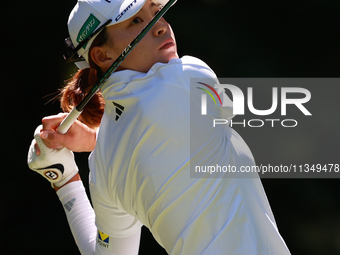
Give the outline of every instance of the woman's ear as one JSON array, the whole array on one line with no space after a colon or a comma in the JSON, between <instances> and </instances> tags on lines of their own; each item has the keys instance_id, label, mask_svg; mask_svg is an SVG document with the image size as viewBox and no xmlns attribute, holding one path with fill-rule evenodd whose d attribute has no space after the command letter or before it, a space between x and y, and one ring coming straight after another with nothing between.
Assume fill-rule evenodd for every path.
<instances>
[{"instance_id":1,"label":"woman's ear","mask_svg":"<svg viewBox=\"0 0 340 255\"><path fill-rule=\"evenodd\" d=\"M103 69L107 69L108 68L112 65L113 61L113 59L111 55L111 51L106 47L108 46L96 46L92 48L91 51L90 56L91 54L91 58L95 63L95 64Z\"/></svg>"}]
</instances>

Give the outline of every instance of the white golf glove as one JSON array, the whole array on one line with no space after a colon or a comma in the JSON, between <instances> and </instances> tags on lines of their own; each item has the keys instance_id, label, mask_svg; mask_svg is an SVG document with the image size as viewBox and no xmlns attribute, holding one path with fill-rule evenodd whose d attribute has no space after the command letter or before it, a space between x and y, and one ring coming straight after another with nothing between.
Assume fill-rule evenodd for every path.
<instances>
[{"instance_id":1,"label":"white golf glove","mask_svg":"<svg viewBox=\"0 0 340 255\"><path fill-rule=\"evenodd\" d=\"M35 171L40 174L44 177L51 182L53 188L53 184L58 187L62 186L66 183L78 172L78 168L75 162L73 152L64 147L65 148L59 149L51 149L46 146L40 137L40 131L42 128L42 124L35 129L34 138L29 149L28 156L28 164L29 168ZM34 145L36 141L41 152L39 156L36 155L36 151Z\"/></svg>"}]
</instances>

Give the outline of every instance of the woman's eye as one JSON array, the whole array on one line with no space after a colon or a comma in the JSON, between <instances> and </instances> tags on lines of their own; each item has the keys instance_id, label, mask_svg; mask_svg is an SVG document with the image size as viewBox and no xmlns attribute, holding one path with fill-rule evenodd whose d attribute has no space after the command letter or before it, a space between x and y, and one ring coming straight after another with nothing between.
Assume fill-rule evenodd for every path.
<instances>
[{"instance_id":1,"label":"woman's eye","mask_svg":"<svg viewBox=\"0 0 340 255\"><path fill-rule=\"evenodd\" d=\"M157 15L157 14L163 7L163 5L156 6L158 7L158 11L154 14Z\"/></svg>"},{"instance_id":2,"label":"woman's eye","mask_svg":"<svg viewBox=\"0 0 340 255\"><path fill-rule=\"evenodd\" d=\"M142 20L141 19L137 17L138 18L135 18L132 22L132 24L137 24L141 22Z\"/></svg>"}]
</instances>

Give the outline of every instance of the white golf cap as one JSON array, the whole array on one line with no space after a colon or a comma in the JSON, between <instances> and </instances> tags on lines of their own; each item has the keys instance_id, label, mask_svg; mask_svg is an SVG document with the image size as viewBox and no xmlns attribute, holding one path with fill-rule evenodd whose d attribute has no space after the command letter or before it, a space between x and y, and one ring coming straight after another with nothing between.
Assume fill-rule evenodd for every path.
<instances>
[{"instance_id":1,"label":"white golf cap","mask_svg":"<svg viewBox=\"0 0 340 255\"><path fill-rule=\"evenodd\" d=\"M135 15L143 6L147 0L78 0L78 1L71 13L68 22L68 28L71 40L75 48L82 41L88 37L101 26L111 18L113 20L107 26L115 25L128 19ZM77 51L79 55L85 58L86 62L88 62L88 51L95 37L94 35L92 39ZM151 0L157 4L164 5L169 1L167 0Z\"/></svg>"}]
</instances>

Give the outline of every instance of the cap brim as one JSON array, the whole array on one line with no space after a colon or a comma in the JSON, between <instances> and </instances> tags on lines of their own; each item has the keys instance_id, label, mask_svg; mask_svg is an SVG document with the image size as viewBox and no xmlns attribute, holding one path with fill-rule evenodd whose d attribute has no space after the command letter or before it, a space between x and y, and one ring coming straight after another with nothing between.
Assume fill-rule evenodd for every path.
<instances>
[{"instance_id":1,"label":"cap brim","mask_svg":"<svg viewBox=\"0 0 340 255\"><path fill-rule=\"evenodd\" d=\"M124 1L120 7L111 15L112 22L108 25L113 25L124 21L132 17L140 11L144 4L145 4L146 0L142 1L138 0L130 1L132 0L126 0L128 1Z\"/></svg>"},{"instance_id":2,"label":"cap brim","mask_svg":"<svg viewBox=\"0 0 340 255\"><path fill-rule=\"evenodd\" d=\"M124 21L132 17L140 11L144 4L145 4L146 0L142 1L135 0L135 1L128 0L123 2L119 9L113 13L111 17L112 21L108 26L114 25ZM157 4L164 5L170 0L151 0Z\"/></svg>"}]
</instances>

